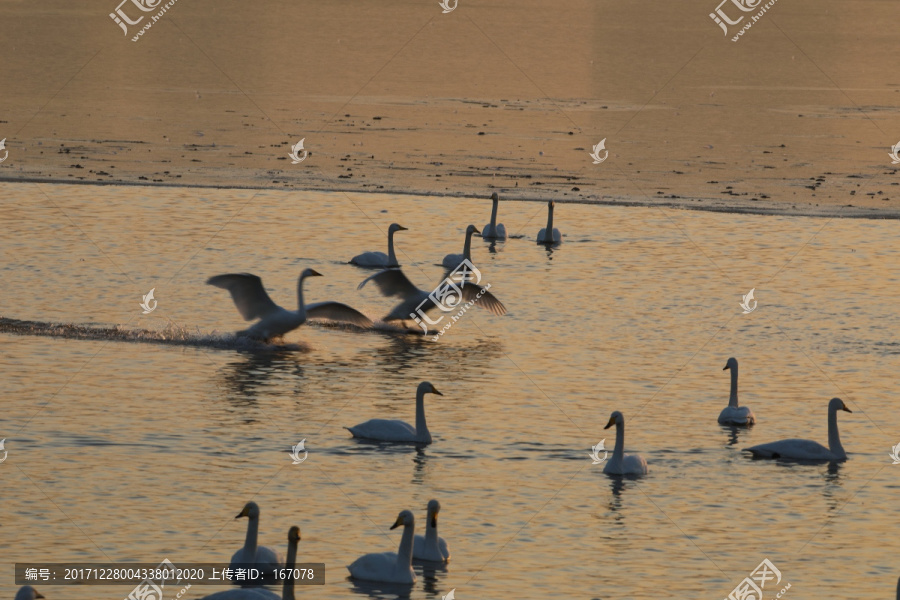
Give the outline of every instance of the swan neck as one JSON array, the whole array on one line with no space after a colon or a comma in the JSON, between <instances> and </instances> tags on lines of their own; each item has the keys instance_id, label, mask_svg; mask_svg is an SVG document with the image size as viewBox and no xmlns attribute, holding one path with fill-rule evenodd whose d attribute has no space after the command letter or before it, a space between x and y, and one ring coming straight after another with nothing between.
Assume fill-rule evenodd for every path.
<instances>
[{"instance_id":1,"label":"swan neck","mask_svg":"<svg viewBox=\"0 0 900 600\"><path fill-rule=\"evenodd\" d=\"M738 366L734 366L730 369L731 375L731 382L729 402L729 407L738 407Z\"/></svg>"},{"instance_id":2,"label":"swan neck","mask_svg":"<svg viewBox=\"0 0 900 600\"><path fill-rule=\"evenodd\" d=\"M412 554L414 534L414 524L409 524L404 526L403 533L398 551L398 564L405 568L411 568L412 564Z\"/></svg>"},{"instance_id":3,"label":"swan neck","mask_svg":"<svg viewBox=\"0 0 900 600\"><path fill-rule=\"evenodd\" d=\"M549 205L548 210L548 218L546 228L546 233L548 238L552 239L553 217L553 207Z\"/></svg>"},{"instance_id":4,"label":"swan neck","mask_svg":"<svg viewBox=\"0 0 900 600\"><path fill-rule=\"evenodd\" d=\"M436 547L438 535L436 526L432 528L433 513L428 513L427 518L425 536L425 544L426 548Z\"/></svg>"},{"instance_id":5,"label":"swan neck","mask_svg":"<svg viewBox=\"0 0 900 600\"><path fill-rule=\"evenodd\" d=\"M255 558L257 546L259 522L258 518L248 517L249 521L244 545L245 551L245 558L250 562L255 562Z\"/></svg>"},{"instance_id":6,"label":"swan neck","mask_svg":"<svg viewBox=\"0 0 900 600\"><path fill-rule=\"evenodd\" d=\"M417 390L416 401L416 424L415 426L417 438L424 440L428 439L430 436L427 426L424 407L424 402L425 390Z\"/></svg>"},{"instance_id":7,"label":"swan neck","mask_svg":"<svg viewBox=\"0 0 900 600\"><path fill-rule=\"evenodd\" d=\"M498 210L499 200L493 200L491 216L490 223L493 229L496 225Z\"/></svg>"},{"instance_id":8,"label":"swan neck","mask_svg":"<svg viewBox=\"0 0 900 600\"><path fill-rule=\"evenodd\" d=\"M388 234L388 267L398 266L398 264L395 253L394 246L393 238L395 231L391 230Z\"/></svg>"},{"instance_id":9,"label":"swan neck","mask_svg":"<svg viewBox=\"0 0 900 600\"><path fill-rule=\"evenodd\" d=\"M298 540L293 539L289 541L288 551L285 566L288 573L292 575L296 564L296 560L298 545ZM283 585L283 600L294 600L294 580L292 576L285 578Z\"/></svg>"},{"instance_id":10,"label":"swan neck","mask_svg":"<svg viewBox=\"0 0 900 600\"><path fill-rule=\"evenodd\" d=\"M621 462L624 457L624 422L619 420L616 424L616 434L617 436L613 454L613 461Z\"/></svg>"},{"instance_id":11,"label":"swan neck","mask_svg":"<svg viewBox=\"0 0 900 600\"><path fill-rule=\"evenodd\" d=\"M840 441L837 423L837 409L833 409L829 408L828 423L828 436L829 448L832 454L842 458L847 457Z\"/></svg>"},{"instance_id":12,"label":"swan neck","mask_svg":"<svg viewBox=\"0 0 900 600\"><path fill-rule=\"evenodd\" d=\"M470 252L471 248L471 241L473 233L471 230L467 231L465 241L463 253L464 259L471 261L471 256Z\"/></svg>"},{"instance_id":13,"label":"swan neck","mask_svg":"<svg viewBox=\"0 0 900 600\"><path fill-rule=\"evenodd\" d=\"M301 317L305 317L305 307L303 297L303 283L305 277L301 276L298 281L297 288L298 308L298 312Z\"/></svg>"}]
</instances>

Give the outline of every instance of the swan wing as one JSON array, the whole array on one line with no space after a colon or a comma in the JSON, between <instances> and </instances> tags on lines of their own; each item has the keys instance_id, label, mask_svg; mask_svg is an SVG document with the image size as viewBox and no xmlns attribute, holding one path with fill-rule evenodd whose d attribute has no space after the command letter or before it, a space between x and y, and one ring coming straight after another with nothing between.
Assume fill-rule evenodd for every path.
<instances>
[{"instance_id":1,"label":"swan wing","mask_svg":"<svg viewBox=\"0 0 900 600\"><path fill-rule=\"evenodd\" d=\"M331 301L307 304L304 308L308 319L324 319L349 323L365 328L372 328L373 322L363 314L355 309L345 304Z\"/></svg>"},{"instance_id":2,"label":"swan wing","mask_svg":"<svg viewBox=\"0 0 900 600\"><path fill-rule=\"evenodd\" d=\"M398 420L376 419L372 419L348 429L354 437L384 441L404 442L417 441L416 433L416 429L408 423Z\"/></svg>"},{"instance_id":3,"label":"swan wing","mask_svg":"<svg viewBox=\"0 0 900 600\"><path fill-rule=\"evenodd\" d=\"M358 287L360 290L367 282L371 281L377 285L381 293L386 296L394 296L402 298L407 298L415 295L421 292L406 276L400 268L392 268L383 270L365 279Z\"/></svg>"},{"instance_id":4,"label":"swan wing","mask_svg":"<svg viewBox=\"0 0 900 600\"><path fill-rule=\"evenodd\" d=\"M467 302L475 302L475 305L485 309L496 315L501 316L507 313L504 305L487 289L475 284L467 284L462 287L463 299ZM480 297L477 295L481 293Z\"/></svg>"},{"instance_id":5,"label":"swan wing","mask_svg":"<svg viewBox=\"0 0 900 600\"><path fill-rule=\"evenodd\" d=\"M365 252L352 258L349 262L359 266L376 266L387 267L389 258L385 253L373 251L374 252Z\"/></svg>"},{"instance_id":6,"label":"swan wing","mask_svg":"<svg viewBox=\"0 0 900 600\"><path fill-rule=\"evenodd\" d=\"M765 458L780 458L802 460L830 460L835 457L829 449L814 441L802 439L787 439L751 447L746 449L755 456Z\"/></svg>"},{"instance_id":7,"label":"swan wing","mask_svg":"<svg viewBox=\"0 0 900 600\"><path fill-rule=\"evenodd\" d=\"M248 321L257 318L262 318L278 312L279 308L271 299L265 290L260 277L247 273L239 274L226 274L210 277L206 283L229 291L236 306L243 318Z\"/></svg>"}]
</instances>

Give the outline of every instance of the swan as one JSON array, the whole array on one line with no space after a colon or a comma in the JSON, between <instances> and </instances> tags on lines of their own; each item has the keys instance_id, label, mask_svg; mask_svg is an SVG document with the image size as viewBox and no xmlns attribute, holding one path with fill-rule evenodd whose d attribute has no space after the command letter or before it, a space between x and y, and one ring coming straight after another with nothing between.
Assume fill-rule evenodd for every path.
<instances>
[{"instance_id":1,"label":"swan","mask_svg":"<svg viewBox=\"0 0 900 600\"><path fill-rule=\"evenodd\" d=\"M381 441L407 443L407 442L430 444L433 440L427 427L424 409L424 397L426 393L430 393L443 396L430 382L422 382L417 386L416 399L416 423L415 428L402 420L373 419L352 427L346 427L354 437Z\"/></svg>"},{"instance_id":2,"label":"swan","mask_svg":"<svg viewBox=\"0 0 900 600\"><path fill-rule=\"evenodd\" d=\"M432 296L435 292L430 292L417 288L406 276L401 269L386 269L366 278L357 288L362 289L369 281L373 281L378 287L382 294L389 297L394 296L401 298L401 302L393 308L383 321L401 321L412 318L418 320L415 311L419 310L423 313L439 308ZM482 286L472 283L465 283L461 288L462 300L472 302L498 316L506 314L506 310L504 306L489 290L490 285Z\"/></svg>"},{"instance_id":3,"label":"swan","mask_svg":"<svg viewBox=\"0 0 900 600\"><path fill-rule=\"evenodd\" d=\"M561 243L561 235L558 229L553 228L553 213L555 204L552 200L548 204L548 218L546 227L540 230L537 237L537 243L550 244L557 244Z\"/></svg>"},{"instance_id":4,"label":"swan","mask_svg":"<svg viewBox=\"0 0 900 600\"><path fill-rule=\"evenodd\" d=\"M481 234L483 239L507 240L507 236L506 227L502 224L496 223L498 210L499 198L498 194L495 191L490 197L493 203L490 223L483 228Z\"/></svg>"},{"instance_id":5,"label":"swan","mask_svg":"<svg viewBox=\"0 0 900 600\"><path fill-rule=\"evenodd\" d=\"M396 223L390 225L388 232L388 255L381 252L365 252L352 258L349 263L359 266L368 267L390 268L400 266L395 255L393 239L394 232L408 229Z\"/></svg>"},{"instance_id":6,"label":"swan","mask_svg":"<svg viewBox=\"0 0 900 600\"><path fill-rule=\"evenodd\" d=\"M473 225L469 224L467 228L464 247L462 254L449 254L444 257L442 264L445 269L451 270L455 269L462 264L464 260L472 261L470 251L472 234L481 232Z\"/></svg>"},{"instance_id":7,"label":"swan","mask_svg":"<svg viewBox=\"0 0 900 600\"><path fill-rule=\"evenodd\" d=\"M609 474L621 475L628 474L648 474L648 467L644 458L639 455L624 455L624 426L625 422L624 417L620 411L614 411L611 415L608 423L603 429L607 429L615 424L617 437L612 457L606 464L603 470L604 473Z\"/></svg>"},{"instance_id":8,"label":"swan","mask_svg":"<svg viewBox=\"0 0 900 600\"><path fill-rule=\"evenodd\" d=\"M832 398L828 405L828 449L815 441L800 439L788 439L759 445L746 449L756 457L760 458L829 461L837 462L847 460L847 455L842 446L840 441L837 423L837 412L841 410L851 413L853 412L838 398Z\"/></svg>"},{"instance_id":9,"label":"swan","mask_svg":"<svg viewBox=\"0 0 900 600\"><path fill-rule=\"evenodd\" d=\"M437 516L441 507L437 499L433 499L428 502L427 509L426 532L425 536L417 535L414 537L413 548L413 559L437 562L445 562L449 560L450 554L447 542L443 538L438 536L437 529Z\"/></svg>"},{"instance_id":10,"label":"swan","mask_svg":"<svg viewBox=\"0 0 900 600\"><path fill-rule=\"evenodd\" d=\"M36 589L30 586L22 586L18 591L15 597L15 600L34 600L40 598L46 598L39 593Z\"/></svg>"},{"instance_id":11,"label":"swan","mask_svg":"<svg viewBox=\"0 0 900 600\"><path fill-rule=\"evenodd\" d=\"M251 501L246 504L236 518L248 517L248 525L244 546L232 556L230 567L234 569L241 567L245 568L256 567L268 575L275 569L281 568L283 564L276 551L268 547L257 545L260 510L257 504ZM273 575L265 577L265 583L270 583L278 580Z\"/></svg>"},{"instance_id":12,"label":"swan","mask_svg":"<svg viewBox=\"0 0 900 600\"><path fill-rule=\"evenodd\" d=\"M416 582L416 576L412 566L412 549L414 533L414 514L408 510L400 512L391 530L403 525L404 529L399 548L397 553L390 552L366 554L357 559L347 567L352 577L357 579L389 583L412 584Z\"/></svg>"},{"instance_id":13,"label":"swan","mask_svg":"<svg viewBox=\"0 0 900 600\"><path fill-rule=\"evenodd\" d=\"M718 418L718 423L724 425L753 425L755 422L755 417L750 409L746 406L742 407L738 405L737 387L738 375L738 361L733 357L728 359L723 370L731 370L731 384L729 402L728 406L723 409Z\"/></svg>"},{"instance_id":14,"label":"swan","mask_svg":"<svg viewBox=\"0 0 900 600\"><path fill-rule=\"evenodd\" d=\"M302 288L304 279L311 276L322 276L313 269L306 268L299 277L297 287L298 307L296 311L287 310L275 304L265 290L260 277L247 273L218 275L209 278L206 283L229 291L237 308L245 320L261 319L250 328L238 332L238 336L245 336L266 341L272 338L279 337L299 327L308 319L326 319L345 322L366 328L372 327L372 321L360 312L344 304L336 302L323 302L304 304Z\"/></svg>"},{"instance_id":15,"label":"swan","mask_svg":"<svg viewBox=\"0 0 900 600\"><path fill-rule=\"evenodd\" d=\"M285 577L283 581L283 591L282 596L265 588L248 588L234 589L218 592L204 597L200 600L294 600L294 577ZM300 529L296 526L291 526L288 535L288 542L287 563L285 569L288 573L295 569L298 543L301 538Z\"/></svg>"}]
</instances>

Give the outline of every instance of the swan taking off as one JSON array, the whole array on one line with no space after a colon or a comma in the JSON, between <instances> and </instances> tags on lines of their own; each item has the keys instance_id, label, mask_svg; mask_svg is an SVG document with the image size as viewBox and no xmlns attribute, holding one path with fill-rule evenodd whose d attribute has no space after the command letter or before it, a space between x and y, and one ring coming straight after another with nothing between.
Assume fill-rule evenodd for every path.
<instances>
[{"instance_id":1,"label":"swan taking off","mask_svg":"<svg viewBox=\"0 0 900 600\"><path fill-rule=\"evenodd\" d=\"M37 590L30 586L22 586L18 591L15 597L15 600L33 600L41 598L46 598L37 591Z\"/></svg>"},{"instance_id":2,"label":"swan taking off","mask_svg":"<svg viewBox=\"0 0 900 600\"><path fill-rule=\"evenodd\" d=\"M352 427L346 427L354 437L372 440L403 443L417 443L430 444L433 440L427 427L424 409L424 397L426 393L430 393L443 396L430 382L422 382L417 386L416 399L416 423L415 428L402 420L373 419Z\"/></svg>"},{"instance_id":3,"label":"swan taking off","mask_svg":"<svg viewBox=\"0 0 900 600\"><path fill-rule=\"evenodd\" d=\"M382 321L403 321L414 317L415 311L420 310L424 313L439 308L429 292L417 288L405 275L401 269L386 269L367 278L359 284L358 289L362 289L369 281L373 281L384 296L395 296L401 299L400 303L394 307L388 315L384 317ZM469 302L475 302L475 305L485 309L498 316L506 314L506 310L503 304L486 288L473 283L465 283L461 288L462 300Z\"/></svg>"},{"instance_id":4,"label":"swan taking off","mask_svg":"<svg viewBox=\"0 0 900 600\"><path fill-rule=\"evenodd\" d=\"M412 566L412 549L414 533L414 515L408 510L401 511L391 529L392 530L402 525L404 528L398 552L373 553L364 555L357 559L347 567L352 577L357 579L371 581L404 584L413 584L416 580L416 576Z\"/></svg>"},{"instance_id":5,"label":"swan taking off","mask_svg":"<svg viewBox=\"0 0 900 600\"><path fill-rule=\"evenodd\" d=\"M718 418L718 423L724 425L734 425L738 426L751 425L755 424L755 418L751 410L747 407L740 407L738 404L738 363L736 359L732 357L728 359L723 370L731 370L731 384L729 402L728 406L723 409Z\"/></svg>"},{"instance_id":6,"label":"swan taking off","mask_svg":"<svg viewBox=\"0 0 900 600\"><path fill-rule=\"evenodd\" d=\"M840 398L832 398L828 405L828 449L815 441L800 439L788 439L759 445L745 449L758 458L803 460L818 461L831 461L835 462L847 460L847 455L842 446L840 441L837 423L837 411L842 410L852 414Z\"/></svg>"},{"instance_id":7,"label":"swan taking off","mask_svg":"<svg viewBox=\"0 0 900 600\"><path fill-rule=\"evenodd\" d=\"M201 600L294 600L294 577L285 577L283 583L283 592L281 597L276 593L264 588L251 588L233 589L212 594L202 598ZM295 569L298 544L301 538L298 526L292 526L288 533L288 546L286 571L291 572Z\"/></svg>"},{"instance_id":8,"label":"swan taking off","mask_svg":"<svg viewBox=\"0 0 900 600\"><path fill-rule=\"evenodd\" d=\"M492 206L492 210L490 223L483 228L481 234L482 238L484 239L507 240L507 234L505 226L496 222L497 218L499 199L499 195L495 192L491 194Z\"/></svg>"},{"instance_id":9,"label":"swan taking off","mask_svg":"<svg viewBox=\"0 0 900 600\"><path fill-rule=\"evenodd\" d=\"M449 560L450 554L447 542L443 538L438 536L437 527L437 516L441 508L440 504L435 498L428 502L427 509L426 532L425 536L417 535L414 538L413 551L413 559L437 562L445 562Z\"/></svg>"},{"instance_id":10,"label":"swan taking off","mask_svg":"<svg viewBox=\"0 0 900 600\"><path fill-rule=\"evenodd\" d=\"M311 276L322 276L313 269L307 268L300 275L297 286L298 310L294 311L284 309L273 302L265 290L260 277L248 273L219 275L209 278L206 283L229 291L238 310L245 320L261 319L248 329L237 332L238 336L245 336L266 341L272 338L280 337L297 328L309 319L325 319L344 322L366 328L372 327L372 321L360 312L344 304L336 302L323 302L304 304L302 288L304 279Z\"/></svg>"},{"instance_id":11,"label":"swan taking off","mask_svg":"<svg viewBox=\"0 0 900 600\"><path fill-rule=\"evenodd\" d=\"M402 231L408 229L396 223L390 225L388 232L388 255L381 252L365 252L352 258L348 263L363 267L386 268L398 267L399 265L395 255L393 238L396 231Z\"/></svg>"},{"instance_id":12,"label":"swan taking off","mask_svg":"<svg viewBox=\"0 0 900 600\"><path fill-rule=\"evenodd\" d=\"M552 200L548 204L548 218L546 227L540 230L537 237L537 243L548 244L557 244L561 243L561 235L558 229L553 228L553 215L555 204Z\"/></svg>"},{"instance_id":13,"label":"swan taking off","mask_svg":"<svg viewBox=\"0 0 900 600\"><path fill-rule=\"evenodd\" d=\"M624 417L620 411L614 411L611 415L608 424L603 428L607 429L615 424L616 428L616 441L612 457L604 467L603 472L607 474L621 475L628 474L648 474L648 467L644 458L639 455L624 455L624 426L625 422Z\"/></svg>"},{"instance_id":14,"label":"swan taking off","mask_svg":"<svg viewBox=\"0 0 900 600\"><path fill-rule=\"evenodd\" d=\"M277 580L271 571L282 567L282 562L276 551L268 547L258 545L258 534L260 510L256 502L248 502L234 519L248 517L248 526L244 546L233 555L230 565L231 569L256 567L265 574L265 583L269 584Z\"/></svg>"},{"instance_id":15,"label":"swan taking off","mask_svg":"<svg viewBox=\"0 0 900 600\"><path fill-rule=\"evenodd\" d=\"M444 257L442 264L445 269L451 270L455 269L465 260L471 261L471 238L474 233L480 233L475 226L470 224L467 228L464 247L462 254L449 254Z\"/></svg>"}]
</instances>

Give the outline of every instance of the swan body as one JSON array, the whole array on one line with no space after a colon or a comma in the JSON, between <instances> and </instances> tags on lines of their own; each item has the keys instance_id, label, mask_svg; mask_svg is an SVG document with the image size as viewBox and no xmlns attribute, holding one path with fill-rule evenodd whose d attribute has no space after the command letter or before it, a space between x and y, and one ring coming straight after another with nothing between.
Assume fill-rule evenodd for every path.
<instances>
[{"instance_id":1,"label":"swan body","mask_svg":"<svg viewBox=\"0 0 900 600\"><path fill-rule=\"evenodd\" d=\"M282 596L265 588L249 588L233 589L215 593L204 597L200 600L295 600L294 591L294 578L288 577L283 580L283 591ZM300 529L294 525L288 532L288 548L286 570L290 572L295 569L298 543L300 539Z\"/></svg>"},{"instance_id":2,"label":"swan body","mask_svg":"<svg viewBox=\"0 0 900 600\"><path fill-rule=\"evenodd\" d=\"M349 263L359 266L381 268L390 268L399 266L395 253L393 240L394 232L408 229L396 223L390 225L388 232L388 253L376 252L365 252L352 258Z\"/></svg>"},{"instance_id":3,"label":"swan body","mask_svg":"<svg viewBox=\"0 0 900 600\"><path fill-rule=\"evenodd\" d=\"M255 567L267 574L266 580L267 584L277 580L272 574L272 570L282 568L283 564L276 551L268 547L258 545L258 534L260 510L256 502L248 502L234 519L248 517L248 526L244 546L233 555L230 563L231 569Z\"/></svg>"},{"instance_id":4,"label":"swan body","mask_svg":"<svg viewBox=\"0 0 900 600\"><path fill-rule=\"evenodd\" d=\"M297 285L298 309L294 311L285 309L275 304L265 290L260 277L248 273L219 275L209 278L206 283L229 291L238 310L245 320L260 319L257 323L245 330L239 331L238 335L266 341L272 338L280 337L297 328L309 319L326 319L344 322L367 328L372 327L372 321L358 311L344 304L336 302L323 302L304 304L302 286L306 277L322 275L309 267L301 273Z\"/></svg>"},{"instance_id":5,"label":"swan body","mask_svg":"<svg viewBox=\"0 0 900 600\"><path fill-rule=\"evenodd\" d=\"M44 598L36 589L30 586L22 586L18 591L15 597L15 600L33 600L37 599Z\"/></svg>"},{"instance_id":6,"label":"swan body","mask_svg":"<svg viewBox=\"0 0 900 600\"><path fill-rule=\"evenodd\" d=\"M445 269L451 270L455 269L465 260L471 261L471 238L474 233L480 233L476 227L470 224L467 228L463 253L461 254L449 254L444 257L442 264Z\"/></svg>"},{"instance_id":7,"label":"swan body","mask_svg":"<svg viewBox=\"0 0 900 600\"><path fill-rule=\"evenodd\" d=\"M832 398L828 405L828 448L814 441L803 439L788 439L759 445L745 449L758 458L821 461L830 461L834 462L845 461L848 457L841 444L837 424L837 412L841 410L853 413L839 398Z\"/></svg>"},{"instance_id":8,"label":"swan body","mask_svg":"<svg viewBox=\"0 0 900 600\"><path fill-rule=\"evenodd\" d=\"M413 546L413 559L437 562L445 562L449 560L450 554L447 542L443 538L438 536L437 529L437 515L440 510L440 504L437 500L433 499L429 501L427 509L426 532L424 536L415 534Z\"/></svg>"},{"instance_id":9,"label":"swan body","mask_svg":"<svg viewBox=\"0 0 900 600\"><path fill-rule=\"evenodd\" d=\"M370 281L375 282L382 294L389 297L394 296L400 298L401 302L394 307L388 315L383 318L384 322L393 321L401 321L416 317L416 311L420 310L425 313L439 308L429 292L418 288L407 278L401 269L385 269L367 278L359 284L358 289L362 288ZM505 307L489 290L489 286L482 286L472 283L467 283L461 287L463 301L474 302L476 306L483 308L498 316L506 313Z\"/></svg>"},{"instance_id":10,"label":"swan body","mask_svg":"<svg viewBox=\"0 0 900 600\"><path fill-rule=\"evenodd\" d=\"M731 370L731 384L729 402L728 406L723 409L718 418L718 423L724 425L733 425L738 426L753 425L755 422L755 417L752 412L748 407L742 407L738 405L737 385L738 377L738 363L736 359L732 357L728 359L723 370Z\"/></svg>"},{"instance_id":11,"label":"swan body","mask_svg":"<svg viewBox=\"0 0 900 600\"><path fill-rule=\"evenodd\" d=\"M507 240L507 233L504 225L496 222L497 218L499 199L499 195L495 192L491 194L492 205L491 222L482 229L481 235L482 239Z\"/></svg>"},{"instance_id":12,"label":"swan body","mask_svg":"<svg viewBox=\"0 0 900 600\"><path fill-rule=\"evenodd\" d=\"M402 525L404 529L399 548L397 553L390 552L366 554L357 559L347 567L352 577L356 579L379 582L403 584L413 584L416 580L416 576L412 566L412 551L414 532L414 517L411 511L404 510L398 516L394 524L390 529L392 530Z\"/></svg>"},{"instance_id":13,"label":"swan body","mask_svg":"<svg viewBox=\"0 0 900 600\"><path fill-rule=\"evenodd\" d=\"M608 424L603 428L606 429L614 425L616 426L616 441L613 454L611 458L604 467L603 472L607 474L622 475L628 474L637 475L648 474L648 467L644 458L639 455L624 455L624 417L620 411L614 411L611 415Z\"/></svg>"},{"instance_id":14,"label":"swan body","mask_svg":"<svg viewBox=\"0 0 900 600\"><path fill-rule=\"evenodd\" d=\"M546 227L540 230L537 237L537 243L548 244L557 244L561 243L561 235L558 229L553 228L553 215L555 204L552 200L548 204L548 218Z\"/></svg>"},{"instance_id":15,"label":"swan body","mask_svg":"<svg viewBox=\"0 0 900 600\"><path fill-rule=\"evenodd\" d=\"M382 419L373 419L352 427L347 428L354 437L372 440L402 443L418 443L429 444L433 441L427 426L424 409L424 396L427 392L443 396L430 382L422 382L417 386L416 401L416 423L415 427L403 421Z\"/></svg>"}]
</instances>

